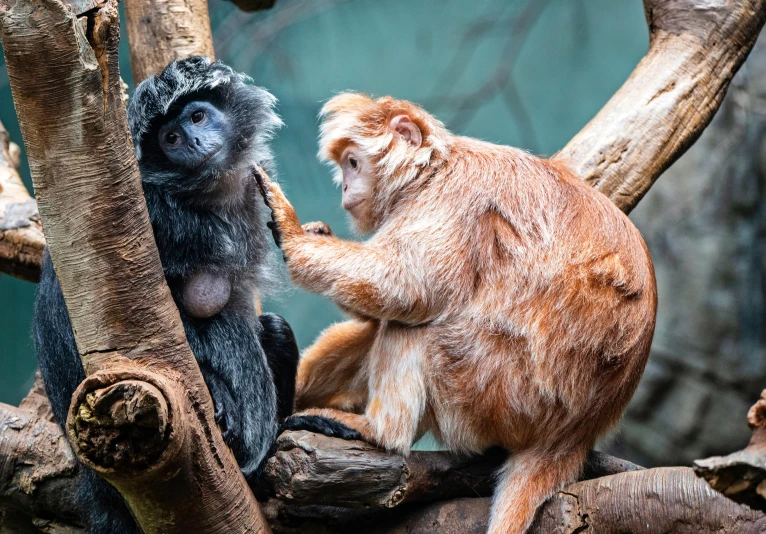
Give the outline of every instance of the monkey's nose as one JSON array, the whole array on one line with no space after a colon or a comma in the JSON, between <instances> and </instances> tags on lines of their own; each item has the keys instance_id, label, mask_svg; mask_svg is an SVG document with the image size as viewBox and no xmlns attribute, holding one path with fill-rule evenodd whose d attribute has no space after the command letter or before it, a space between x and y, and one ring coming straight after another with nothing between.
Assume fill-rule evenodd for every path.
<instances>
[{"instance_id":1,"label":"monkey's nose","mask_svg":"<svg viewBox=\"0 0 766 534\"><path fill-rule=\"evenodd\" d=\"M348 188L348 184L344 184L343 187L343 191L346 192Z\"/></svg>"},{"instance_id":2,"label":"monkey's nose","mask_svg":"<svg viewBox=\"0 0 766 534\"><path fill-rule=\"evenodd\" d=\"M197 146L201 146L200 139L195 137L195 142Z\"/></svg>"}]
</instances>

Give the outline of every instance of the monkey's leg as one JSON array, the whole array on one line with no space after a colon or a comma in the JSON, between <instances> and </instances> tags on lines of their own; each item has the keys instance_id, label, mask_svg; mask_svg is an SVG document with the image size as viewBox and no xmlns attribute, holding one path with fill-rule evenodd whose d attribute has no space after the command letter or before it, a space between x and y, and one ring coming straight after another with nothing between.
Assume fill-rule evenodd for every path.
<instances>
[{"instance_id":1,"label":"monkey's leg","mask_svg":"<svg viewBox=\"0 0 766 534\"><path fill-rule=\"evenodd\" d=\"M288 323L281 316L271 313L265 313L259 316L259 320L263 329L261 333L261 344L266 355L268 364L273 376L277 394L278 418L281 421L292 413L295 398L296 376L300 354L294 334Z\"/></svg>"},{"instance_id":2,"label":"monkey's leg","mask_svg":"<svg viewBox=\"0 0 766 534\"><path fill-rule=\"evenodd\" d=\"M276 392L272 377L260 339L261 326L256 315L244 315L238 312L225 309L212 320L194 320L182 315L189 345L197 360L217 408L223 406L227 428L227 444L233 451L240 467L248 482L255 480L258 467L266 456L276 436L278 426Z\"/></svg>"},{"instance_id":3,"label":"monkey's leg","mask_svg":"<svg viewBox=\"0 0 766 534\"><path fill-rule=\"evenodd\" d=\"M369 355L370 361L370 400L363 415L350 413L334 409L309 409L287 420L298 422L301 417L321 417L336 421L358 432L363 439L386 449L407 455L415 439L426 405L426 384L425 373L427 342L426 328L411 327L386 324L381 326Z\"/></svg>"},{"instance_id":4,"label":"monkey's leg","mask_svg":"<svg viewBox=\"0 0 766 534\"><path fill-rule=\"evenodd\" d=\"M364 410L368 399L367 367L365 360L372 345L379 324L377 321L356 319L329 326L319 337L302 355L297 375L296 410L311 408L333 408L356 413Z\"/></svg>"},{"instance_id":5,"label":"monkey's leg","mask_svg":"<svg viewBox=\"0 0 766 534\"><path fill-rule=\"evenodd\" d=\"M590 447L581 447L558 454L533 450L529 450L513 453L505 463L499 475L499 481L496 488L490 515L488 534L524 534L532 523L539 508L549 497L568 483L575 481L581 470L586 456Z\"/></svg>"}]
</instances>

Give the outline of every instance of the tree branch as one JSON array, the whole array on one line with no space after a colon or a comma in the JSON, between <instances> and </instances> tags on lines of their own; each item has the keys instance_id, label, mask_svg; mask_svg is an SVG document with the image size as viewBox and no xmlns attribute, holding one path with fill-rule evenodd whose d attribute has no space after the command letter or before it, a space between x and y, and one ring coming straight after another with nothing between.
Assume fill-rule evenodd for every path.
<instances>
[{"instance_id":1,"label":"tree branch","mask_svg":"<svg viewBox=\"0 0 766 534\"><path fill-rule=\"evenodd\" d=\"M407 458L380 450L362 441L348 441L301 431L283 433L277 442L275 455L267 461L266 474L276 497L294 504L305 504L356 507L391 508L407 503L452 499L462 497L483 497L492 495L495 473L507 457L507 452L495 448L478 457L459 457L447 452L415 451ZM643 468L629 462L592 450L582 480Z\"/></svg>"},{"instance_id":2,"label":"tree branch","mask_svg":"<svg viewBox=\"0 0 766 534\"><path fill-rule=\"evenodd\" d=\"M213 403L186 340L180 317L164 279L147 212L123 102L118 63L119 20L116 0L105 0L89 10L57 0L0 0L0 36L47 239L87 377L75 392L66 431L76 456L119 489L144 533L269 532L260 510L214 421ZM114 427L119 425L127 437L119 442L129 454L120 457L107 448L114 442Z\"/></svg>"},{"instance_id":3,"label":"tree branch","mask_svg":"<svg viewBox=\"0 0 766 534\"><path fill-rule=\"evenodd\" d=\"M167 0L163 1L133 0L125 0L126 26L129 40L132 75L136 85L151 75L158 73L173 60L198 55L207 56L214 59L215 57L207 0Z\"/></svg>"},{"instance_id":4,"label":"tree branch","mask_svg":"<svg viewBox=\"0 0 766 534\"><path fill-rule=\"evenodd\" d=\"M748 412L747 421L753 432L748 446L743 450L721 457L715 457L694 461L694 470L697 476L705 479L713 489L717 490L738 503L742 503L761 511L766 511L766 390L764 390L759 401Z\"/></svg>"},{"instance_id":5,"label":"tree branch","mask_svg":"<svg viewBox=\"0 0 766 534\"><path fill-rule=\"evenodd\" d=\"M650 36L650 49L626 82L601 110L556 156L567 160L574 172L605 194L625 212L630 212L662 173L692 145L707 126L720 105L732 78L748 56L766 20L766 0L645 0L644 5Z\"/></svg>"},{"instance_id":6,"label":"tree branch","mask_svg":"<svg viewBox=\"0 0 766 534\"><path fill-rule=\"evenodd\" d=\"M0 271L26 280L35 282L39 281L42 253L45 243L35 201L31 196L23 184L17 170L19 165L20 151L18 146L10 142L10 137L1 122L0 125Z\"/></svg>"}]
</instances>

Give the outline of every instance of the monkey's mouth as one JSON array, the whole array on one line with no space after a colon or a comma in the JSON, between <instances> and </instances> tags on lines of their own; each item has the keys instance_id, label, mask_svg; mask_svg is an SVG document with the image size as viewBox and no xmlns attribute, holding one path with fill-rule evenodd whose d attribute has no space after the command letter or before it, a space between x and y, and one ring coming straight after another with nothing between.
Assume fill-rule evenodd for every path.
<instances>
[{"instance_id":1,"label":"monkey's mouth","mask_svg":"<svg viewBox=\"0 0 766 534\"><path fill-rule=\"evenodd\" d=\"M221 147L203 157L199 164L196 167L196 169L200 169L202 167L211 159L215 156L221 151L223 147Z\"/></svg>"},{"instance_id":2,"label":"monkey's mouth","mask_svg":"<svg viewBox=\"0 0 766 534\"><path fill-rule=\"evenodd\" d=\"M347 201L342 201L342 205L343 209L347 211L351 211L359 207L369 199L363 198L358 199Z\"/></svg>"}]
</instances>

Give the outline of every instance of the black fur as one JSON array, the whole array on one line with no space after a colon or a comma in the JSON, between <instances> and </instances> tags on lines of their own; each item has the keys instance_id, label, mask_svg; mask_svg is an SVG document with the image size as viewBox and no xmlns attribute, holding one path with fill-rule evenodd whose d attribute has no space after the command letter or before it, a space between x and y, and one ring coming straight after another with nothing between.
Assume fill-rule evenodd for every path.
<instances>
[{"instance_id":1,"label":"black fur","mask_svg":"<svg viewBox=\"0 0 766 534\"><path fill-rule=\"evenodd\" d=\"M250 170L254 163L270 170L273 160L268 144L274 129L282 123L273 111L274 99L266 90L245 84L249 80L222 64L202 57L173 62L164 72L141 83L127 108L152 225L167 282L181 315L188 340L215 403L216 419L248 482L254 485L261 465L276 438L279 420L291 413L299 352L291 329L282 318L272 314L257 315L253 294L266 288L274 278L275 259L270 251L263 204ZM64 426L73 391L85 377L62 294L47 249L36 303L33 330L39 364L57 421ZM232 139L225 164L195 172L173 168L158 148L156 139L159 126L189 100L208 100L227 113L237 137ZM83 468L78 497L90 531L96 534L130 534L139 532L123 500L112 486ZM182 300L183 280L197 270L211 271L232 279L231 298L224 309L209 319L194 318L185 312Z\"/></svg>"},{"instance_id":2,"label":"black fur","mask_svg":"<svg viewBox=\"0 0 766 534\"><path fill-rule=\"evenodd\" d=\"M298 431L299 430L304 430L325 435L331 437L336 437L348 440L363 440L362 435L357 431L333 419L326 417L314 415L295 415L286 419L280 427L280 432L288 430Z\"/></svg>"}]
</instances>

